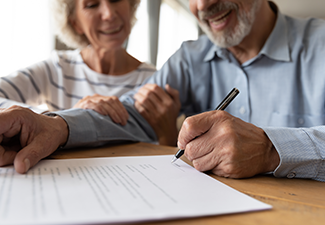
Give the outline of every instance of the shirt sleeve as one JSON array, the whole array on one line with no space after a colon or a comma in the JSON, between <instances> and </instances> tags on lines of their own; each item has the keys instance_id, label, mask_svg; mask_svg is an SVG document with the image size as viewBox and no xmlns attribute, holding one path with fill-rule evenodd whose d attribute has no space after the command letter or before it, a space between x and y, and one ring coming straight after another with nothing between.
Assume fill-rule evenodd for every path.
<instances>
[{"instance_id":1,"label":"shirt sleeve","mask_svg":"<svg viewBox=\"0 0 325 225\"><path fill-rule=\"evenodd\" d=\"M325 181L325 165L324 161L325 153L325 126L317 126L319 127L305 128L263 128L265 132L272 142L280 156L280 164L273 173L275 177L300 178L307 178L321 181Z\"/></svg>"},{"instance_id":2,"label":"shirt sleeve","mask_svg":"<svg viewBox=\"0 0 325 225\"><path fill-rule=\"evenodd\" d=\"M63 118L67 122L69 129L69 138L64 148L69 148L81 146L95 147L110 143L138 142L139 141L144 142L155 143L157 139L155 132L147 122L136 110L132 105L123 104L129 113L129 118L126 125L124 126L114 123L109 116L104 116L92 110L76 109L72 109L61 111L51 112L51 114L55 114Z\"/></svg>"}]
</instances>

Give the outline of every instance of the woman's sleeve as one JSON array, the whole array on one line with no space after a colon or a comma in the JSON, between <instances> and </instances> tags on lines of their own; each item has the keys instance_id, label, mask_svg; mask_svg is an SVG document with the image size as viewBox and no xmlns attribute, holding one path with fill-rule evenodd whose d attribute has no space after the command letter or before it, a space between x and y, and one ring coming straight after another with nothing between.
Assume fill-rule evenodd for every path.
<instances>
[{"instance_id":1,"label":"woman's sleeve","mask_svg":"<svg viewBox=\"0 0 325 225\"><path fill-rule=\"evenodd\" d=\"M27 68L22 69L14 72L4 77L0 77L0 104L1 108L5 108L9 107L13 105L18 105L30 108L37 110L37 106L44 103L42 96L43 96L42 90L46 89L46 80L48 71L44 62L39 62Z\"/></svg>"}]
</instances>

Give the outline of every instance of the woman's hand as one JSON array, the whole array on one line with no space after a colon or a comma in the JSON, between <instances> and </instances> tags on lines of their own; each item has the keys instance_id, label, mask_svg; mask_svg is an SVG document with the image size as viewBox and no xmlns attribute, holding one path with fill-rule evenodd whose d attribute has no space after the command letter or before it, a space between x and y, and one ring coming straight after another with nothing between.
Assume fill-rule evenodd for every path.
<instances>
[{"instance_id":1,"label":"woman's hand","mask_svg":"<svg viewBox=\"0 0 325 225\"><path fill-rule=\"evenodd\" d=\"M167 84L164 90L156 84L146 84L134 95L135 101L135 107L141 115L145 118L155 131L159 141L159 144L166 145L176 146L178 132L176 122L179 112L181 106L179 98L179 94L177 90L172 88Z\"/></svg>"},{"instance_id":2,"label":"woman's hand","mask_svg":"<svg viewBox=\"0 0 325 225\"><path fill-rule=\"evenodd\" d=\"M120 124L124 126L127 122L129 116L127 111L123 105L116 96L104 96L97 94L92 95L94 96L87 96L80 100L79 101L73 108L91 109L103 115L109 115L113 122Z\"/></svg>"}]
</instances>

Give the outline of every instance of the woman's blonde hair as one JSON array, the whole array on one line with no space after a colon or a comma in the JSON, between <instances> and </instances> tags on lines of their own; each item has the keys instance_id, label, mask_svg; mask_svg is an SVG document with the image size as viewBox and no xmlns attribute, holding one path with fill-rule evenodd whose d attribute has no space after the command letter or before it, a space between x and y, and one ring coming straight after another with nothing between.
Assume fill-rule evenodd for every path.
<instances>
[{"instance_id":1,"label":"woman's blonde hair","mask_svg":"<svg viewBox=\"0 0 325 225\"><path fill-rule=\"evenodd\" d=\"M71 24L70 25L69 19L73 16L75 9L75 0L52 0L51 5L54 27L55 25L55 33L63 43L72 48L81 48L85 47L90 44L88 40L85 35L81 35L76 32ZM134 25L136 21L136 16L135 18L136 11L140 3L140 0L129 0L131 8L131 25Z\"/></svg>"}]
</instances>

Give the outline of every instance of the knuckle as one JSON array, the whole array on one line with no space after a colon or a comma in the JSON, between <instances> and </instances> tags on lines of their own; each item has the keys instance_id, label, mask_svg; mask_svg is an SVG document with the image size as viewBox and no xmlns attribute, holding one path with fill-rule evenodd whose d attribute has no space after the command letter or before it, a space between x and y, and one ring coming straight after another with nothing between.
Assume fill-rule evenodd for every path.
<instances>
[{"instance_id":1,"label":"knuckle","mask_svg":"<svg viewBox=\"0 0 325 225\"><path fill-rule=\"evenodd\" d=\"M99 104L103 104L108 102L106 101L105 100L101 98L102 99L99 99L97 103ZM108 103L111 103L109 100Z\"/></svg>"},{"instance_id":2,"label":"knuckle","mask_svg":"<svg viewBox=\"0 0 325 225\"><path fill-rule=\"evenodd\" d=\"M86 99L85 99L84 103L87 104L93 103L92 102L92 100L88 98Z\"/></svg>"},{"instance_id":3,"label":"knuckle","mask_svg":"<svg viewBox=\"0 0 325 225\"><path fill-rule=\"evenodd\" d=\"M229 176L234 173L234 166L231 164L227 164L229 165L225 165L222 169L224 174L228 176Z\"/></svg>"},{"instance_id":4,"label":"knuckle","mask_svg":"<svg viewBox=\"0 0 325 225\"><path fill-rule=\"evenodd\" d=\"M200 172L204 171L204 164L200 163L200 161L198 160L193 160L192 162L194 167L199 171L202 171Z\"/></svg>"},{"instance_id":5,"label":"knuckle","mask_svg":"<svg viewBox=\"0 0 325 225\"><path fill-rule=\"evenodd\" d=\"M108 98L106 101L107 102L111 104L115 102L116 101L112 98ZM105 103L105 100L103 99L101 99L102 104L104 101Z\"/></svg>"},{"instance_id":6,"label":"knuckle","mask_svg":"<svg viewBox=\"0 0 325 225\"><path fill-rule=\"evenodd\" d=\"M242 171L240 170L233 164L227 164L229 165L224 166L223 171L225 177L237 178L241 178L240 172Z\"/></svg>"},{"instance_id":7,"label":"knuckle","mask_svg":"<svg viewBox=\"0 0 325 225\"><path fill-rule=\"evenodd\" d=\"M151 98L153 98L154 94L155 95L153 91L149 90L147 92L146 90L144 101L146 101Z\"/></svg>"},{"instance_id":8,"label":"knuckle","mask_svg":"<svg viewBox=\"0 0 325 225\"><path fill-rule=\"evenodd\" d=\"M165 103L166 107L169 108L173 107L174 106L174 102L170 100L167 100Z\"/></svg>"},{"instance_id":9,"label":"knuckle","mask_svg":"<svg viewBox=\"0 0 325 225\"><path fill-rule=\"evenodd\" d=\"M135 105L143 105L143 99L141 98L135 98Z\"/></svg>"},{"instance_id":10,"label":"knuckle","mask_svg":"<svg viewBox=\"0 0 325 225\"><path fill-rule=\"evenodd\" d=\"M162 108L158 114L158 118L163 119L164 115L166 115L167 114L169 110L167 108L163 108L163 110Z\"/></svg>"},{"instance_id":11,"label":"knuckle","mask_svg":"<svg viewBox=\"0 0 325 225\"><path fill-rule=\"evenodd\" d=\"M155 91L159 89L161 89L159 88L161 87L156 84L152 84L152 90Z\"/></svg>"},{"instance_id":12,"label":"knuckle","mask_svg":"<svg viewBox=\"0 0 325 225\"><path fill-rule=\"evenodd\" d=\"M119 100L118 97L114 96L112 96L109 98L113 101L118 101Z\"/></svg>"},{"instance_id":13,"label":"knuckle","mask_svg":"<svg viewBox=\"0 0 325 225\"><path fill-rule=\"evenodd\" d=\"M140 96L139 93L135 93L133 97L134 97L134 99L138 100Z\"/></svg>"},{"instance_id":14,"label":"knuckle","mask_svg":"<svg viewBox=\"0 0 325 225\"><path fill-rule=\"evenodd\" d=\"M186 150L184 154L185 154L186 158L187 158L191 161L193 161L195 158L193 147L192 142L188 143L187 142L186 149Z\"/></svg>"},{"instance_id":15,"label":"knuckle","mask_svg":"<svg viewBox=\"0 0 325 225\"><path fill-rule=\"evenodd\" d=\"M10 106L9 109L17 110L21 110L21 107L17 105L12 105L14 106Z\"/></svg>"},{"instance_id":16,"label":"knuckle","mask_svg":"<svg viewBox=\"0 0 325 225\"><path fill-rule=\"evenodd\" d=\"M148 105L150 101L149 98L151 97L145 97L147 98L139 99L138 102L142 105Z\"/></svg>"},{"instance_id":17,"label":"knuckle","mask_svg":"<svg viewBox=\"0 0 325 225\"><path fill-rule=\"evenodd\" d=\"M184 121L182 127L183 129L188 130L192 130L193 126L193 122L194 122L192 117L187 117Z\"/></svg>"},{"instance_id":18,"label":"knuckle","mask_svg":"<svg viewBox=\"0 0 325 225\"><path fill-rule=\"evenodd\" d=\"M16 105L12 105L14 106L10 106L7 110L8 111L10 111L10 113L17 113L19 115L21 113L25 113L29 111L30 111L30 109Z\"/></svg>"},{"instance_id":19,"label":"knuckle","mask_svg":"<svg viewBox=\"0 0 325 225\"><path fill-rule=\"evenodd\" d=\"M139 113L143 116L143 115L145 111L145 109L141 107L138 107L137 109Z\"/></svg>"},{"instance_id":20,"label":"knuckle","mask_svg":"<svg viewBox=\"0 0 325 225\"><path fill-rule=\"evenodd\" d=\"M219 134L223 137L227 138L227 139L231 138L235 138L237 136L236 133L235 129L231 128L233 127L229 125L231 124L226 123L225 126L219 126L218 128L219 130Z\"/></svg>"},{"instance_id":21,"label":"knuckle","mask_svg":"<svg viewBox=\"0 0 325 225\"><path fill-rule=\"evenodd\" d=\"M28 155L30 156L28 157L34 161L38 160L40 157L40 152L39 152L35 150L30 150Z\"/></svg>"}]
</instances>

